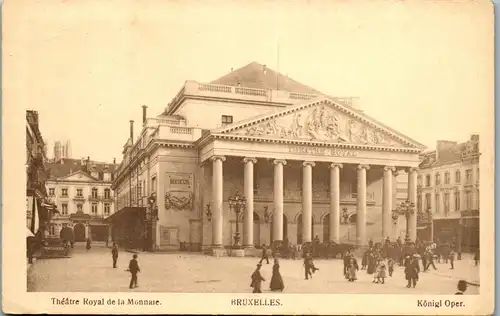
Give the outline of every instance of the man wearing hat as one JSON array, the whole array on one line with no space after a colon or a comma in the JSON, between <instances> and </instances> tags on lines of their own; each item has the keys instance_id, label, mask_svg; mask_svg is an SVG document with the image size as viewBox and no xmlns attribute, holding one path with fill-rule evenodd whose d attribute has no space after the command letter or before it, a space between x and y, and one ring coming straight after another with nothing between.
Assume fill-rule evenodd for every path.
<instances>
[{"instance_id":1,"label":"man wearing hat","mask_svg":"<svg viewBox=\"0 0 500 316\"><path fill-rule=\"evenodd\" d=\"M137 282L138 284L137 273L141 271L140 270L137 260L137 254L134 254L133 257L134 258L130 260L129 267L128 271L131 273L131 278L129 288L131 289L138 286Z\"/></svg>"},{"instance_id":2,"label":"man wearing hat","mask_svg":"<svg viewBox=\"0 0 500 316\"><path fill-rule=\"evenodd\" d=\"M259 262L256 269L253 273L251 277L251 284L250 286L254 289L252 293L262 293L261 288L262 281L266 281L265 280L260 273L260 269L262 265L260 262Z\"/></svg>"},{"instance_id":3,"label":"man wearing hat","mask_svg":"<svg viewBox=\"0 0 500 316\"><path fill-rule=\"evenodd\" d=\"M416 285L419 278L420 266L419 268L418 255L416 254L412 255L414 256L409 257L409 258L405 267L405 275L406 279L408 282L407 286L408 288L413 287L414 289Z\"/></svg>"},{"instance_id":4,"label":"man wearing hat","mask_svg":"<svg viewBox=\"0 0 500 316\"><path fill-rule=\"evenodd\" d=\"M455 295L463 295L465 291L466 291L468 286L466 281L464 280L460 280L457 285L458 292L455 293Z\"/></svg>"}]
</instances>

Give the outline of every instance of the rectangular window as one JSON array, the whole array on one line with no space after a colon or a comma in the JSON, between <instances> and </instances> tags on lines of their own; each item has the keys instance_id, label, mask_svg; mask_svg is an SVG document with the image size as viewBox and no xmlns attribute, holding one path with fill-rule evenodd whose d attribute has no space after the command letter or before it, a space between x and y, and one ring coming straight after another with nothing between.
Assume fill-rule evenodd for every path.
<instances>
[{"instance_id":1,"label":"rectangular window","mask_svg":"<svg viewBox=\"0 0 500 316\"><path fill-rule=\"evenodd\" d=\"M440 173L436 173L435 178L435 185L439 185L441 184L441 180Z\"/></svg>"},{"instance_id":2,"label":"rectangular window","mask_svg":"<svg viewBox=\"0 0 500 316\"><path fill-rule=\"evenodd\" d=\"M55 188L49 188L49 194L50 196L54 196L55 194Z\"/></svg>"},{"instance_id":3,"label":"rectangular window","mask_svg":"<svg viewBox=\"0 0 500 316\"><path fill-rule=\"evenodd\" d=\"M77 212L83 212L83 204L77 204Z\"/></svg>"},{"instance_id":4,"label":"rectangular window","mask_svg":"<svg viewBox=\"0 0 500 316\"><path fill-rule=\"evenodd\" d=\"M97 198L98 196L98 189L96 188L92 188L92 198Z\"/></svg>"},{"instance_id":5,"label":"rectangular window","mask_svg":"<svg viewBox=\"0 0 500 316\"><path fill-rule=\"evenodd\" d=\"M104 191L104 198L106 199L110 199L110 189L107 189L107 187Z\"/></svg>"},{"instance_id":6,"label":"rectangular window","mask_svg":"<svg viewBox=\"0 0 500 316\"><path fill-rule=\"evenodd\" d=\"M93 215L97 215L97 203L93 203L92 206L92 213Z\"/></svg>"},{"instance_id":7,"label":"rectangular window","mask_svg":"<svg viewBox=\"0 0 500 316\"><path fill-rule=\"evenodd\" d=\"M459 211L460 209L460 192L456 192L454 193L455 197L454 195L455 201L455 211Z\"/></svg>"},{"instance_id":8,"label":"rectangular window","mask_svg":"<svg viewBox=\"0 0 500 316\"><path fill-rule=\"evenodd\" d=\"M431 185L431 177L430 175L426 175L426 187L430 187Z\"/></svg>"},{"instance_id":9,"label":"rectangular window","mask_svg":"<svg viewBox=\"0 0 500 316\"><path fill-rule=\"evenodd\" d=\"M461 181L461 174L459 170L457 170L455 174L455 181L456 183L460 183Z\"/></svg>"},{"instance_id":10,"label":"rectangular window","mask_svg":"<svg viewBox=\"0 0 500 316\"><path fill-rule=\"evenodd\" d=\"M79 197L83 197L83 189L77 189L77 196Z\"/></svg>"},{"instance_id":11,"label":"rectangular window","mask_svg":"<svg viewBox=\"0 0 500 316\"><path fill-rule=\"evenodd\" d=\"M61 191L61 196L66 197L68 196L68 190L67 188L63 188Z\"/></svg>"},{"instance_id":12,"label":"rectangular window","mask_svg":"<svg viewBox=\"0 0 500 316\"><path fill-rule=\"evenodd\" d=\"M154 176L151 180L151 192L156 192L156 176Z\"/></svg>"},{"instance_id":13,"label":"rectangular window","mask_svg":"<svg viewBox=\"0 0 500 316\"><path fill-rule=\"evenodd\" d=\"M221 122L223 126L225 125L232 124L233 122L233 116L227 115L222 115L221 120Z\"/></svg>"},{"instance_id":14,"label":"rectangular window","mask_svg":"<svg viewBox=\"0 0 500 316\"><path fill-rule=\"evenodd\" d=\"M450 174L451 173L447 172L445 174L445 184L449 184L450 182Z\"/></svg>"},{"instance_id":15,"label":"rectangular window","mask_svg":"<svg viewBox=\"0 0 500 316\"><path fill-rule=\"evenodd\" d=\"M436 194L435 197L435 213L439 213L440 211L440 198L439 194Z\"/></svg>"},{"instance_id":16,"label":"rectangular window","mask_svg":"<svg viewBox=\"0 0 500 316\"><path fill-rule=\"evenodd\" d=\"M468 183L472 182L472 169L468 169L467 171L466 169L466 182Z\"/></svg>"},{"instance_id":17,"label":"rectangular window","mask_svg":"<svg viewBox=\"0 0 500 316\"><path fill-rule=\"evenodd\" d=\"M110 204L106 203L104 205L104 213L105 215L109 215L110 213Z\"/></svg>"},{"instance_id":18,"label":"rectangular window","mask_svg":"<svg viewBox=\"0 0 500 316\"><path fill-rule=\"evenodd\" d=\"M425 203L426 207L425 211L427 212L427 211L431 210L431 194L429 193L428 192L425 196L426 201Z\"/></svg>"},{"instance_id":19,"label":"rectangular window","mask_svg":"<svg viewBox=\"0 0 500 316\"><path fill-rule=\"evenodd\" d=\"M466 209L468 210L472 210L472 193L471 191L467 191L466 194Z\"/></svg>"},{"instance_id":20,"label":"rectangular window","mask_svg":"<svg viewBox=\"0 0 500 316\"><path fill-rule=\"evenodd\" d=\"M61 209L62 215L67 215L68 213L68 204L65 203L61 205Z\"/></svg>"},{"instance_id":21,"label":"rectangular window","mask_svg":"<svg viewBox=\"0 0 500 316\"><path fill-rule=\"evenodd\" d=\"M450 210L449 208L450 194L448 193L444 193L444 197L443 195L444 201L443 200L444 204L444 210L445 214L448 214Z\"/></svg>"}]
</instances>

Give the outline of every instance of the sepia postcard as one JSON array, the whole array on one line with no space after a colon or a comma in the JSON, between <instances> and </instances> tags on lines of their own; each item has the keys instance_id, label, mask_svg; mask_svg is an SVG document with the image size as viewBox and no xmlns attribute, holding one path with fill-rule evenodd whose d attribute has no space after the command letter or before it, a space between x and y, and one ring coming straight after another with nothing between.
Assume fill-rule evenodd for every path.
<instances>
[{"instance_id":1,"label":"sepia postcard","mask_svg":"<svg viewBox=\"0 0 500 316\"><path fill-rule=\"evenodd\" d=\"M3 6L2 105L3 182L2 305L4 313L97 314L143 314L486 315L494 312L494 22L492 2L472 0L426 1L416 0L246 1L6 0Z\"/></svg>"}]
</instances>

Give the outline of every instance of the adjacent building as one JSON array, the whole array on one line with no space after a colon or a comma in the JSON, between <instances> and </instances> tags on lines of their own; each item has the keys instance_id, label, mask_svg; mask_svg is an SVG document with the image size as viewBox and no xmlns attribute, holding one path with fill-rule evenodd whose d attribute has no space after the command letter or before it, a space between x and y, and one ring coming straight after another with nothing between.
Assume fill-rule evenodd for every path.
<instances>
[{"instance_id":1,"label":"adjacent building","mask_svg":"<svg viewBox=\"0 0 500 316\"><path fill-rule=\"evenodd\" d=\"M114 196L111 185L114 178L115 164L91 161L89 157L85 159L62 159L46 165L50 172L50 176L46 183L48 196L52 198L58 207L60 213L54 217L49 229L49 235L58 237L63 226L73 228L75 241L85 241L88 237L95 241L106 241L108 236L108 226L103 220L114 212L115 206Z\"/></svg>"},{"instance_id":2,"label":"adjacent building","mask_svg":"<svg viewBox=\"0 0 500 316\"><path fill-rule=\"evenodd\" d=\"M430 215L433 223L423 230L421 234L440 242L456 242L467 248L475 248L479 247L479 148L479 135L473 135L466 142L460 143L449 141L438 141L435 150L421 154L422 162L419 167L419 210Z\"/></svg>"},{"instance_id":3,"label":"adjacent building","mask_svg":"<svg viewBox=\"0 0 500 316\"><path fill-rule=\"evenodd\" d=\"M394 239L407 233L415 241L417 233L417 215L411 214L407 231L404 215L394 220L392 212L400 201L408 200L417 204L417 169L424 146L365 114L356 98L329 96L254 62L209 83L187 81L161 114L151 119L143 106L142 132L134 138L132 120L129 138L123 148L123 160L117 170L112 188L117 196L117 212L108 219L113 225L113 238L123 245L150 245L148 249L178 249L182 243L196 250L209 248L216 252L236 243L250 249L263 244L286 240L293 244L302 244L317 236L323 241L349 242L364 246L371 239L378 242L387 237ZM228 202L237 196L244 197L247 205L239 209Z\"/></svg>"},{"instance_id":4,"label":"adjacent building","mask_svg":"<svg viewBox=\"0 0 500 316\"><path fill-rule=\"evenodd\" d=\"M58 161L62 159L65 159L72 158L72 154L71 145L70 139L66 141L56 141L54 144L53 152L54 156L53 157L54 161Z\"/></svg>"}]
</instances>

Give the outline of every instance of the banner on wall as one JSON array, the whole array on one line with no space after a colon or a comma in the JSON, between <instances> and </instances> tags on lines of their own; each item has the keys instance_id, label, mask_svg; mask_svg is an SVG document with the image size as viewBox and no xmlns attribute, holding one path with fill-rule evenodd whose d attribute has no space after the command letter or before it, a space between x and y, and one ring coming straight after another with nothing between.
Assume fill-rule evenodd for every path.
<instances>
[{"instance_id":1,"label":"banner on wall","mask_svg":"<svg viewBox=\"0 0 500 316\"><path fill-rule=\"evenodd\" d=\"M165 193L165 207L168 211L170 209L179 211L182 210L193 210L194 181L193 173L170 173L166 172Z\"/></svg>"}]
</instances>

